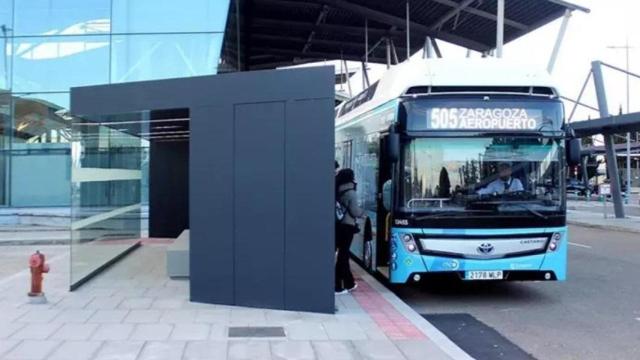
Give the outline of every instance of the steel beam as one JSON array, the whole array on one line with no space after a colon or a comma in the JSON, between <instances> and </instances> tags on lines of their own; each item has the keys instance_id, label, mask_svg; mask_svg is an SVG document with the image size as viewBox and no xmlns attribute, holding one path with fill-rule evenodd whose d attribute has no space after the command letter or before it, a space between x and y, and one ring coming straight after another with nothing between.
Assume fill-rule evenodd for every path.
<instances>
[{"instance_id":1,"label":"steel beam","mask_svg":"<svg viewBox=\"0 0 640 360\"><path fill-rule=\"evenodd\" d=\"M505 7L505 0L497 0L497 9L496 32L496 54L497 58L502 58L504 41L504 25L505 13L504 15Z\"/></svg>"},{"instance_id":2,"label":"steel beam","mask_svg":"<svg viewBox=\"0 0 640 360\"><path fill-rule=\"evenodd\" d=\"M329 7L325 5L326 6L323 6L315 22L315 26L316 26L324 22L326 18L326 16L329 10ZM303 53L307 52L312 43L314 37L316 32L315 28L314 30L312 30L308 37L306 42L302 50Z\"/></svg>"},{"instance_id":3,"label":"steel beam","mask_svg":"<svg viewBox=\"0 0 640 360\"><path fill-rule=\"evenodd\" d=\"M562 23L553 48L547 67L547 71L550 73L552 72L564 37L571 15L571 10L567 9L564 14Z\"/></svg>"},{"instance_id":4,"label":"steel beam","mask_svg":"<svg viewBox=\"0 0 640 360\"><path fill-rule=\"evenodd\" d=\"M471 7L465 7L462 11L494 21L498 20L496 14L494 14L481 10ZM527 25L505 18L504 20L505 24L520 30L528 31L530 29ZM452 0L431 0L434 2L456 8L461 4Z\"/></svg>"},{"instance_id":5,"label":"steel beam","mask_svg":"<svg viewBox=\"0 0 640 360\"><path fill-rule=\"evenodd\" d=\"M406 19L367 7L343 0L306 0L310 2L328 5L334 8L348 11L374 21L403 28L406 26ZM478 42L442 31L434 31L425 25L409 21L411 31L424 35L429 35L434 36L455 44L481 51L487 48L487 46Z\"/></svg>"},{"instance_id":6,"label":"steel beam","mask_svg":"<svg viewBox=\"0 0 640 360\"><path fill-rule=\"evenodd\" d=\"M252 38L260 40L287 41L302 44L306 44L307 40L302 38L289 35L254 34ZM314 38L313 43L322 45L335 46L347 48L353 48L359 51L367 47L364 43L349 42L333 40L315 39ZM398 47L398 50L405 51L405 47ZM370 49L373 51L373 47Z\"/></svg>"},{"instance_id":7,"label":"steel beam","mask_svg":"<svg viewBox=\"0 0 640 360\"><path fill-rule=\"evenodd\" d=\"M456 16L470 5L477 0L465 0L459 4L449 11L444 15L434 24L431 27L432 30L436 30L441 28L444 24L452 18Z\"/></svg>"},{"instance_id":8,"label":"steel beam","mask_svg":"<svg viewBox=\"0 0 640 360\"><path fill-rule=\"evenodd\" d=\"M607 170L611 181L611 185L612 198L614 205L614 209L616 218L624 218L625 216L623 203L621 194L620 181L620 175L618 171L617 161L614 143L613 134L605 134L604 136L606 151ZM592 61L592 71L600 115L602 118L609 117L610 115L607 102L606 93L602 71L602 64L598 61Z\"/></svg>"},{"instance_id":9,"label":"steel beam","mask_svg":"<svg viewBox=\"0 0 640 360\"><path fill-rule=\"evenodd\" d=\"M352 34L359 36L363 36L365 32L365 27L357 26L330 24L325 23L316 25L314 23L298 21L263 18L254 18L251 22L251 27L263 27L280 29L285 28L289 28L297 30L321 30ZM379 28L368 26L369 35L402 37L405 33L403 31L395 30L391 30L384 28Z\"/></svg>"},{"instance_id":10,"label":"steel beam","mask_svg":"<svg viewBox=\"0 0 640 360\"><path fill-rule=\"evenodd\" d=\"M255 47L251 50L258 54L263 53L270 53L276 55L284 55L294 57L300 57L320 59L330 59L335 60L339 59L340 54L330 53L332 52L327 52L309 51L303 54L301 51L286 49L269 48L265 47ZM343 59L354 61L361 61L361 56L357 55L351 55L345 54ZM379 63L383 63L387 60L380 58L371 58L370 56L369 60Z\"/></svg>"}]
</instances>

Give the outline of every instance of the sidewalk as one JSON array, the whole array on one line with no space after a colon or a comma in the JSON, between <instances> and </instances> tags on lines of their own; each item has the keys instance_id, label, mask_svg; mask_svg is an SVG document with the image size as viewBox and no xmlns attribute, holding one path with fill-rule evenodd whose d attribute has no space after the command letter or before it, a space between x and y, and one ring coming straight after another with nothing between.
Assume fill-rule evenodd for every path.
<instances>
[{"instance_id":1,"label":"sidewalk","mask_svg":"<svg viewBox=\"0 0 640 360\"><path fill-rule=\"evenodd\" d=\"M577 210L568 210L567 215L567 223L571 225L577 225L587 227L609 230L631 232L636 233L640 233L640 217L636 216L628 216L623 219L618 219L614 217L612 206L608 208L608 218L605 219L603 213Z\"/></svg>"},{"instance_id":2,"label":"sidewalk","mask_svg":"<svg viewBox=\"0 0 640 360\"><path fill-rule=\"evenodd\" d=\"M69 277L68 252L52 256L52 273L46 276L45 285L49 305L33 305L25 303L29 275L25 269L0 278L0 359L253 359L398 359L402 360L443 359L471 359L466 354L391 292L362 270L355 269L359 287L353 294L336 296L337 314L319 314L192 303L188 301L188 280L169 280L165 275L165 245L148 243L72 294L67 291ZM276 333L283 330L282 337Z\"/></svg>"}]
</instances>

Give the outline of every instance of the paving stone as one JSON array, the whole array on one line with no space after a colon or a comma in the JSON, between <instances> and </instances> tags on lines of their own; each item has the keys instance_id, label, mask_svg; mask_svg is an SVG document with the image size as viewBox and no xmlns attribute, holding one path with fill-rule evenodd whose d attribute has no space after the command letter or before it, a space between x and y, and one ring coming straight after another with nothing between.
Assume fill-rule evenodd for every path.
<instances>
[{"instance_id":1,"label":"paving stone","mask_svg":"<svg viewBox=\"0 0 640 360\"><path fill-rule=\"evenodd\" d=\"M17 319L17 322L34 323L49 323L57 316L61 313L61 310L43 309L32 308L22 316ZM31 305L34 306L39 306L37 305Z\"/></svg>"},{"instance_id":2,"label":"paving stone","mask_svg":"<svg viewBox=\"0 0 640 360\"><path fill-rule=\"evenodd\" d=\"M194 323L197 314L197 310L165 310L160 319L159 322L164 323L178 324L179 323Z\"/></svg>"},{"instance_id":3,"label":"paving stone","mask_svg":"<svg viewBox=\"0 0 640 360\"><path fill-rule=\"evenodd\" d=\"M5 339L9 337L16 332L27 325L28 324L22 323L4 323L0 322L0 339Z\"/></svg>"},{"instance_id":4,"label":"paving stone","mask_svg":"<svg viewBox=\"0 0 640 360\"><path fill-rule=\"evenodd\" d=\"M315 358L314 351L309 341L271 341L271 351L273 360L314 360Z\"/></svg>"},{"instance_id":5,"label":"paving stone","mask_svg":"<svg viewBox=\"0 0 640 360\"><path fill-rule=\"evenodd\" d=\"M12 335L10 339L23 340L42 340L46 339L63 325L61 324L27 324L27 325Z\"/></svg>"},{"instance_id":6,"label":"paving stone","mask_svg":"<svg viewBox=\"0 0 640 360\"><path fill-rule=\"evenodd\" d=\"M360 358L355 354L355 350L350 342L346 341L312 341L311 343L316 355L318 360L355 360Z\"/></svg>"},{"instance_id":7,"label":"paving stone","mask_svg":"<svg viewBox=\"0 0 640 360\"><path fill-rule=\"evenodd\" d=\"M176 324L173 331L170 336L172 340L181 340L188 341L205 340L209 339L210 331L211 326L207 324Z\"/></svg>"},{"instance_id":8,"label":"paving stone","mask_svg":"<svg viewBox=\"0 0 640 360\"><path fill-rule=\"evenodd\" d=\"M60 341L46 340L25 340L17 345L10 351L4 355L4 359L9 360L33 360L46 359L48 354L49 354L60 345Z\"/></svg>"},{"instance_id":9,"label":"paving stone","mask_svg":"<svg viewBox=\"0 0 640 360\"><path fill-rule=\"evenodd\" d=\"M173 325L167 324L138 324L129 338L132 340L156 341L167 340L173 329Z\"/></svg>"},{"instance_id":10,"label":"paving stone","mask_svg":"<svg viewBox=\"0 0 640 360\"><path fill-rule=\"evenodd\" d=\"M95 358L95 360L135 360L138 356L144 344L144 341L116 341L114 342L106 342L100 349Z\"/></svg>"},{"instance_id":11,"label":"paving stone","mask_svg":"<svg viewBox=\"0 0 640 360\"><path fill-rule=\"evenodd\" d=\"M54 323L84 323L94 314L96 310L71 309L64 310L57 316L51 321Z\"/></svg>"},{"instance_id":12,"label":"paving stone","mask_svg":"<svg viewBox=\"0 0 640 360\"><path fill-rule=\"evenodd\" d=\"M157 323L160 319L161 315L161 311L157 310L131 310L127 316L125 317L124 322L131 323Z\"/></svg>"},{"instance_id":13,"label":"paving stone","mask_svg":"<svg viewBox=\"0 0 640 360\"><path fill-rule=\"evenodd\" d=\"M55 308L66 309L79 309L83 308L95 299L95 297L90 295L89 296L85 295L78 295L74 296L68 296L63 299L59 302L55 304Z\"/></svg>"},{"instance_id":14,"label":"paving stone","mask_svg":"<svg viewBox=\"0 0 640 360\"><path fill-rule=\"evenodd\" d=\"M445 353L434 343L431 340L426 339L422 340L399 340L393 341L408 360L420 360L424 359L435 360L450 360L451 358Z\"/></svg>"},{"instance_id":15,"label":"paving stone","mask_svg":"<svg viewBox=\"0 0 640 360\"><path fill-rule=\"evenodd\" d=\"M92 301L86 305L85 309L104 310L109 310L116 309L119 304L125 299L119 296L117 297L97 297Z\"/></svg>"},{"instance_id":16,"label":"paving stone","mask_svg":"<svg viewBox=\"0 0 640 360\"><path fill-rule=\"evenodd\" d=\"M4 339L0 340L0 358L2 358L2 355L8 352L17 345L20 341L21 340L15 340Z\"/></svg>"},{"instance_id":17,"label":"paving stone","mask_svg":"<svg viewBox=\"0 0 640 360\"><path fill-rule=\"evenodd\" d=\"M228 337L228 330L227 326L218 324L214 324L210 325L210 332L209 339L212 340L226 340Z\"/></svg>"},{"instance_id":18,"label":"paving stone","mask_svg":"<svg viewBox=\"0 0 640 360\"><path fill-rule=\"evenodd\" d=\"M227 359L227 341L195 341L187 343L183 357L184 360L199 360L222 359Z\"/></svg>"},{"instance_id":19,"label":"paving stone","mask_svg":"<svg viewBox=\"0 0 640 360\"><path fill-rule=\"evenodd\" d=\"M353 341L354 346L357 353L362 359L373 360L406 360L406 359L394 343L390 341L380 340L361 340L359 341Z\"/></svg>"},{"instance_id":20,"label":"paving stone","mask_svg":"<svg viewBox=\"0 0 640 360\"><path fill-rule=\"evenodd\" d=\"M151 308L154 309L181 309L185 302L185 300L181 299L168 299L158 298L152 303Z\"/></svg>"},{"instance_id":21,"label":"paving stone","mask_svg":"<svg viewBox=\"0 0 640 360\"><path fill-rule=\"evenodd\" d=\"M328 336L332 340L364 340L368 339L367 335L361 327L356 323L330 322L322 323Z\"/></svg>"},{"instance_id":22,"label":"paving stone","mask_svg":"<svg viewBox=\"0 0 640 360\"><path fill-rule=\"evenodd\" d=\"M239 308L231 310L230 319L230 325L249 326L267 323L266 319L265 310L259 309L252 309Z\"/></svg>"},{"instance_id":23,"label":"paving stone","mask_svg":"<svg viewBox=\"0 0 640 360\"><path fill-rule=\"evenodd\" d=\"M303 323L289 325L285 327L285 331L289 339L294 340L329 340L328 336L324 328L321 323L305 322L301 322Z\"/></svg>"},{"instance_id":24,"label":"paving stone","mask_svg":"<svg viewBox=\"0 0 640 360\"><path fill-rule=\"evenodd\" d=\"M181 341L157 342L153 341L151 342L147 342L143 348L142 351L137 360L171 360L182 359L186 344L185 342Z\"/></svg>"},{"instance_id":25,"label":"paving stone","mask_svg":"<svg viewBox=\"0 0 640 360\"><path fill-rule=\"evenodd\" d=\"M125 317L129 312L129 310L98 310L86 321L89 323L122 323Z\"/></svg>"},{"instance_id":26,"label":"paving stone","mask_svg":"<svg viewBox=\"0 0 640 360\"><path fill-rule=\"evenodd\" d=\"M149 297L138 297L136 298L125 298L118 306L119 309L149 309L154 299Z\"/></svg>"},{"instance_id":27,"label":"paving stone","mask_svg":"<svg viewBox=\"0 0 640 360\"><path fill-rule=\"evenodd\" d=\"M213 310L197 310L195 322L212 323L224 323L226 324L229 320L231 311L227 309L217 309Z\"/></svg>"},{"instance_id":28,"label":"paving stone","mask_svg":"<svg viewBox=\"0 0 640 360\"><path fill-rule=\"evenodd\" d=\"M85 340L89 339L94 332L98 327L98 324L64 324L61 328L56 331L51 337L51 339L56 340Z\"/></svg>"},{"instance_id":29,"label":"paving stone","mask_svg":"<svg viewBox=\"0 0 640 360\"><path fill-rule=\"evenodd\" d=\"M134 324L100 324L100 325L91 338L94 340L114 341L123 340L127 340L134 329Z\"/></svg>"},{"instance_id":30,"label":"paving stone","mask_svg":"<svg viewBox=\"0 0 640 360\"><path fill-rule=\"evenodd\" d=\"M227 360L268 360L272 359L270 350L270 346L267 341L251 340L249 341L230 341L228 345L228 351Z\"/></svg>"},{"instance_id":31,"label":"paving stone","mask_svg":"<svg viewBox=\"0 0 640 360\"><path fill-rule=\"evenodd\" d=\"M102 346L102 342L96 341L67 341L55 350L53 354L47 357L48 360L89 360L93 359L98 349Z\"/></svg>"}]
</instances>

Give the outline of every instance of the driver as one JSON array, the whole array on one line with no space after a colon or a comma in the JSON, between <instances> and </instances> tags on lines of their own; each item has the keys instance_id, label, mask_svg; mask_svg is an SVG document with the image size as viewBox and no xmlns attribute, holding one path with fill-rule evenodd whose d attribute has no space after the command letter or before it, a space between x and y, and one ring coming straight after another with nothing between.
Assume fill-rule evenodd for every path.
<instances>
[{"instance_id":1,"label":"driver","mask_svg":"<svg viewBox=\"0 0 640 360\"><path fill-rule=\"evenodd\" d=\"M520 180L511 176L512 174L512 170L511 163L503 162L498 165L498 178L490 183L485 187L477 191L478 195L497 194L503 194L505 193L522 191L525 190Z\"/></svg>"}]
</instances>

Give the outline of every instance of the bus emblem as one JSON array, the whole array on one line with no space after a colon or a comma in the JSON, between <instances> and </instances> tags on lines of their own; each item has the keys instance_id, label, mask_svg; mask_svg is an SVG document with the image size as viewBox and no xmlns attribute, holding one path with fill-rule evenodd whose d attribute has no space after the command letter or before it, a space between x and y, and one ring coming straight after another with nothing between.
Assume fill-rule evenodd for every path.
<instances>
[{"instance_id":1,"label":"bus emblem","mask_svg":"<svg viewBox=\"0 0 640 360\"><path fill-rule=\"evenodd\" d=\"M492 244L488 243L483 243L477 248L478 252L479 252L483 254L489 254L493 252L494 248L494 247Z\"/></svg>"}]
</instances>

